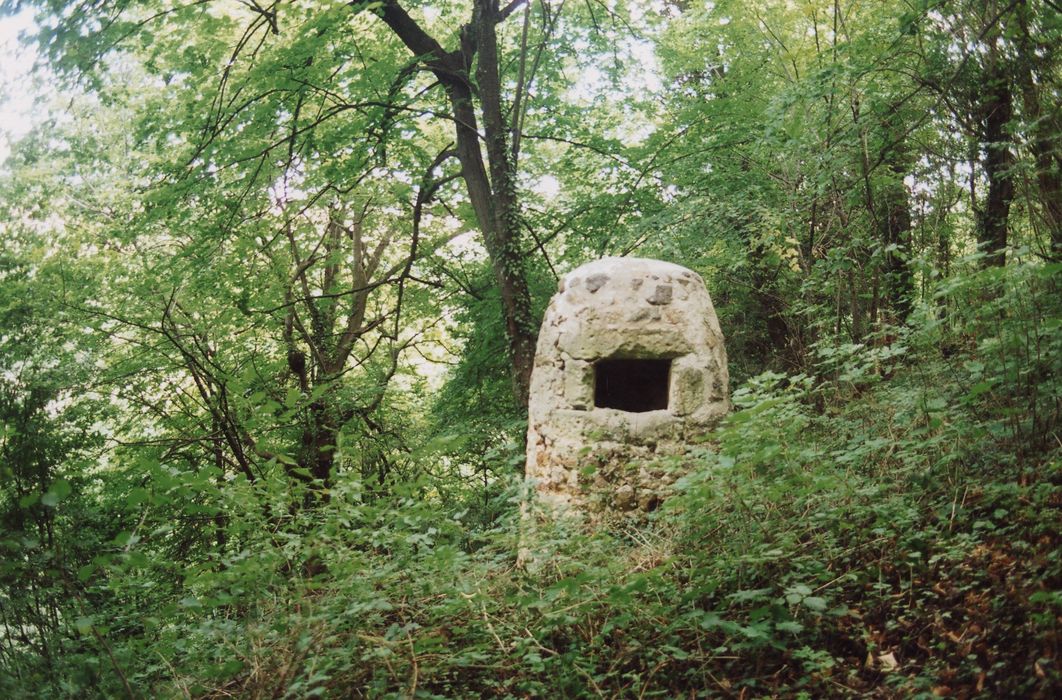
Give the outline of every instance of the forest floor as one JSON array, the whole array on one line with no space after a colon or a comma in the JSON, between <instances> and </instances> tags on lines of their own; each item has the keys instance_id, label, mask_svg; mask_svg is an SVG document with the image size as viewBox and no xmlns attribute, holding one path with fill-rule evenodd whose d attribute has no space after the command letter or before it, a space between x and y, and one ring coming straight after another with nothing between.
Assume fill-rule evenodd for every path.
<instances>
[{"instance_id":1,"label":"forest floor","mask_svg":"<svg viewBox=\"0 0 1062 700\"><path fill-rule=\"evenodd\" d=\"M190 686L190 695L266 697L315 691L325 695L447 697L1056 697L1062 686L1058 653L1062 604L1062 463L1058 446L1030 436L1031 422L1019 422L955 372L986 372L971 355L891 363L861 354L859 363L846 356L829 382L767 373L753 379L734 395L739 409L692 458L675 465L684 471L675 495L650 522L588 534L559 526L541 538L539 555L531 572L514 565L518 522L512 514L489 532L463 526L461 512L405 502L373 512L376 543L368 547L323 526L320 541L348 543L325 551L310 546L327 564L324 572L295 586L285 581L283 598L255 612L259 622L244 627L245 663L222 684Z\"/></svg>"}]
</instances>

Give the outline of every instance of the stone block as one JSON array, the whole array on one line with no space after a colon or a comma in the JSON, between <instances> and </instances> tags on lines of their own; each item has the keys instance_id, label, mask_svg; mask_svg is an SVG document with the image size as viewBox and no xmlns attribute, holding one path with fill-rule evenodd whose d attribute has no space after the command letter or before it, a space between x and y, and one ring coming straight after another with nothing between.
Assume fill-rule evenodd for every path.
<instances>
[{"instance_id":1,"label":"stone block","mask_svg":"<svg viewBox=\"0 0 1062 700\"><path fill-rule=\"evenodd\" d=\"M688 444L708 432L729 409L725 346L710 297L697 273L667 262L633 258L605 258L577 268L562 279L543 319L531 383L526 471L543 504L596 521L611 511L619 514L655 510L667 492L674 470L649 469L644 466L683 454Z\"/></svg>"}]
</instances>

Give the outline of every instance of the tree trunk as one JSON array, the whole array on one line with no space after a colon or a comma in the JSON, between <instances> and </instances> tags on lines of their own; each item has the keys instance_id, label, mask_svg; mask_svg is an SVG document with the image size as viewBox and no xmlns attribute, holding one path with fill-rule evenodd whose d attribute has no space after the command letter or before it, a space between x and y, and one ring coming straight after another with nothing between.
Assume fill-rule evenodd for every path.
<instances>
[{"instance_id":1,"label":"tree trunk","mask_svg":"<svg viewBox=\"0 0 1062 700\"><path fill-rule=\"evenodd\" d=\"M903 321L911 313L914 290L914 277L910 265L912 219L910 209L909 193L903 181L904 169L901 163L902 159L899 154L890 157L889 170L893 180L887 184L882 193L884 211L879 221L881 239L884 249L885 294L888 305L898 321Z\"/></svg>"},{"instance_id":2,"label":"tree trunk","mask_svg":"<svg viewBox=\"0 0 1062 700\"><path fill-rule=\"evenodd\" d=\"M1008 77L998 56L995 56L987 73L982 105L983 123L981 141L985 151L984 168L988 185L988 190L984 206L978 213L978 241L985 254L984 267L1005 265L1005 250L1008 240L1008 224L1009 212L1014 193L1013 169L1014 156L1011 150L1011 137L1006 128L1012 117L1012 95Z\"/></svg>"},{"instance_id":3,"label":"tree trunk","mask_svg":"<svg viewBox=\"0 0 1062 700\"><path fill-rule=\"evenodd\" d=\"M478 7L492 9L479 19L479 59L477 73L486 137L487 153L494 187L496 252L491 257L504 307L513 365L514 389L521 405L526 405L534 357L537 332L533 322L526 270L520 248L520 220L514 171L507 142L507 130L503 113L495 28L497 21L497 1L479 0Z\"/></svg>"},{"instance_id":4,"label":"tree trunk","mask_svg":"<svg viewBox=\"0 0 1062 700\"><path fill-rule=\"evenodd\" d=\"M520 405L526 407L537 334L532 316L530 294L520 248L520 222L517 196L503 112L497 50L496 24L501 20L496 0L475 0L472 20L462 28L460 49L447 53L436 40L424 32L395 0L387 0L381 12L381 18L414 54L422 58L446 90L456 125L456 150L466 188L491 264L503 309L511 363L514 392ZM475 104L477 96L483 121L489 176L480 145ZM476 53L478 57L475 86L470 79L469 72Z\"/></svg>"},{"instance_id":5,"label":"tree trunk","mask_svg":"<svg viewBox=\"0 0 1062 700\"><path fill-rule=\"evenodd\" d=\"M311 474L313 479L321 483L325 494L331 488L333 481L332 471L338 431L337 427L329 414L328 406L320 402L313 402L308 409L307 423L303 430L302 440L304 452L303 459L299 460Z\"/></svg>"},{"instance_id":6,"label":"tree trunk","mask_svg":"<svg viewBox=\"0 0 1062 700\"><path fill-rule=\"evenodd\" d=\"M1040 68L1040 75L1049 74L1055 66L1045 65L1035 49L1040 48L1045 50L1044 55L1052 55L1046 51L1051 47L1037 47L1033 45L1034 35L1030 27L1030 9L1026 0L1019 0L1017 14L1020 30L1018 45L1019 75L1025 124L1027 125L1029 146L1035 162L1035 172L1042 220L1048 231L1050 249L1049 256L1056 260L1062 259L1062 152L1052 142L1059 136L1062 126L1058 123L1057 112L1045 114L1042 88L1038 87L1034 74L1036 68Z\"/></svg>"}]
</instances>

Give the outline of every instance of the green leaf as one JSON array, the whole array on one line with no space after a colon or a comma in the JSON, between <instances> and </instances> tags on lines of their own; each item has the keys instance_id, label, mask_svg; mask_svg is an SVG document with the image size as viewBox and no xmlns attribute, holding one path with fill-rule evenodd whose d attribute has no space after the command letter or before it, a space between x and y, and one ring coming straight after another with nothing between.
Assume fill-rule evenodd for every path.
<instances>
[{"instance_id":1,"label":"green leaf","mask_svg":"<svg viewBox=\"0 0 1062 700\"><path fill-rule=\"evenodd\" d=\"M112 543L113 544L119 547L124 547L136 544L140 540L139 536L131 532L125 531L121 532L113 538Z\"/></svg>"},{"instance_id":2,"label":"green leaf","mask_svg":"<svg viewBox=\"0 0 1062 700\"><path fill-rule=\"evenodd\" d=\"M780 631L787 632L797 633L801 632L804 628L799 622L793 621L783 621L775 624L775 628Z\"/></svg>"},{"instance_id":3,"label":"green leaf","mask_svg":"<svg viewBox=\"0 0 1062 700\"><path fill-rule=\"evenodd\" d=\"M68 481L61 479L53 483L47 492L40 499L42 504L49 507L54 507L65 498L70 495L72 488Z\"/></svg>"},{"instance_id":4,"label":"green leaf","mask_svg":"<svg viewBox=\"0 0 1062 700\"><path fill-rule=\"evenodd\" d=\"M127 497L126 501L128 506L135 507L144 503L150 499L150 494L146 489L139 487L133 489Z\"/></svg>"},{"instance_id":5,"label":"green leaf","mask_svg":"<svg viewBox=\"0 0 1062 700\"><path fill-rule=\"evenodd\" d=\"M727 597L737 602L741 602L761 600L767 597L771 593L771 588L761 588L757 589L750 589L740 590Z\"/></svg>"}]
</instances>

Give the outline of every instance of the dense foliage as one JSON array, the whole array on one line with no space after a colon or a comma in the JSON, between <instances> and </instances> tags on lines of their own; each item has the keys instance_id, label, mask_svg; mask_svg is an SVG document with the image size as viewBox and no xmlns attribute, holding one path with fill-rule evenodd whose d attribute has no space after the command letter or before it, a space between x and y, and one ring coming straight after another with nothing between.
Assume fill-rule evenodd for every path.
<instances>
[{"instance_id":1,"label":"dense foliage","mask_svg":"<svg viewBox=\"0 0 1062 700\"><path fill-rule=\"evenodd\" d=\"M42 120L15 145L0 174L0 694L6 697L1056 697L1062 690L1062 58L1062 11L1050 0L865 2L516 1L235 2L11 0L0 8L35 12ZM517 566L522 509L534 508L522 479L524 408L537 320L563 272L603 254L660 257L694 268L707 280L727 338L735 411L684 456L671 459L676 493L645 521L621 520L592 532L563 521L538 537L532 566Z\"/></svg>"}]
</instances>

